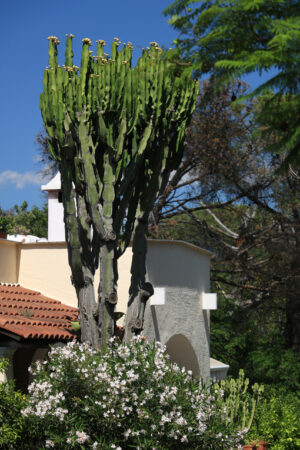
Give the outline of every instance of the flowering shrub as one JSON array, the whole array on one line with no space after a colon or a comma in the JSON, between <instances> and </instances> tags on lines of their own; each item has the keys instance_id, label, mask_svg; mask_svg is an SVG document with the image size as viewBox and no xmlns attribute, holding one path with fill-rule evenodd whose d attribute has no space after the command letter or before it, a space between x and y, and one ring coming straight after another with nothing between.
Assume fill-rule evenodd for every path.
<instances>
[{"instance_id":1,"label":"flowering shrub","mask_svg":"<svg viewBox=\"0 0 300 450\"><path fill-rule=\"evenodd\" d=\"M120 344L115 341L103 352L96 352L86 345L73 342L64 347L51 349L48 362L37 363L34 370L35 380L29 387L29 403L22 413L40 432L36 443L32 443L32 448L36 445L41 449L48 448L63 449L67 448L84 449L182 449L227 449L238 446L244 436L244 430L240 430L233 414L231 420L226 407L226 392L216 385L207 385L192 378L192 374L171 363L165 353L165 347L158 343L150 345L141 338L136 338L130 345Z\"/></svg>"},{"instance_id":2,"label":"flowering shrub","mask_svg":"<svg viewBox=\"0 0 300 450\"><path fill-rule=\"evenodd\" d=\"M0 383L0 449L12 449L21 448L22 436L26 436L25 418L20 414L21 409L26 407L27 403L27 399L26 396L19 392L15 392L14 388L14 384L12 381ZM0 373L2 373L8 368L8 361L4 359L0 360Z\"/></svg>"}]
</instances>

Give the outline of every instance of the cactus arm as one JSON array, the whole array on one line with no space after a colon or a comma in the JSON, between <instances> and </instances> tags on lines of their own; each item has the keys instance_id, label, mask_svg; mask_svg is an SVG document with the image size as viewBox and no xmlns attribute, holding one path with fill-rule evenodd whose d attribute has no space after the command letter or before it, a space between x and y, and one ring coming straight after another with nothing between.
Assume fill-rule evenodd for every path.
<instances>
[{"instance_id":1,"label":"cactus arm","mask_svg":"<svg viewBox=\"0 0 300 450\"><path fill-rule=\"evenodd\" d=\"M80 144L82 162L84 161L83 167L85 180L89 180L85 184L86 198L88 209L92 219L93 225L95 228L101 239L105 240L107 235L99 209L100 199L99 199L102 186L100 179L96 179L95 172L93 168L95 165L95 159L94 155L95 151L93 144L90 138L90 134L88 130L88 117L85 111L78 113L77 118L79 123L78 128L78 137Z\"/></svg>"},{"instance_id":2,"label":"cactus arm","mask_svg":"<svg viewBox=\"0 0 300 450\"><path fill-rule=\"evenodd\" d=\"M138 207L140 191L140 186L135 186L133 190L132 195L128 204L128 208L126 216L126 221L123 232L122 234L119 230L119 246L117 252L117 256L120 257L125 251L129 244L131 240L133 230L136 218L136 214Z\"/></svg>"},{"instance_id":3,"label":"cactus arm","mask_svg":"<svg viewBox=\"0 0 300 450\"><path fill-rule=\"evenodd\" d=\"M138 172L141 164L143 160L142 155L146 148L150 138L153 128L153 124L151 119L149 123L146 127L139 145L132 159L132 163L128 167L126 177L124 177L123 181L120 186L119 191L121 196L125 196L127 191L131 186L134 179L135 179Z\"/></svg>"},{"instance_id":4,"label":"cactus arm","mask_svg":"<svg viewBox=\"0 0 300 450\"><path fill-rule=\"evenodd\" d=\"M103 221L106 234L106 239L114 241L117 238L113 229L113 205L115 197L115 168L113 163L113 159L112 150L108 148L104 154L103 161L104 166L103 187L103 191L102 195L103 201Z\"/></svg>"},{"instance_id":5,"label":"cactus arm","mask_svg":"<svg viewBox=\"0 0 300 450\"><path fill-rule=\"evenodd\" d=\"M90 56L89 52L89 48L91 44L91 43L90 39L86 38L81 41L83 42L81 58L81 63L80 70L78 87L77 94L77 110L80 111L82 110L85 103L86 91L88 76L87 78L88 72L88 68Z\"/></svg>"}]
</instances>

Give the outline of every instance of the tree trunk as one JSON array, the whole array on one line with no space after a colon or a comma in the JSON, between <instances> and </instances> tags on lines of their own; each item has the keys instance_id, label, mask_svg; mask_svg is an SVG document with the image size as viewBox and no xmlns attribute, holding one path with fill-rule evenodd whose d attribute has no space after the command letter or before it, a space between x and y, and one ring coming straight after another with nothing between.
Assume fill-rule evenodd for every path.
<instances>
[{"instance_id":1,"label":"tree trunk","mask_svg":"<svg viewBox=\"0 0 300 450\"><path fill-rule=\"evenodd\" d=\"M293 295L286 300L286 315L285 338L285 345L286 349L292 349L293 351L300 352L300 299L298 295Z\"/></svg>"},{"instance_id":2,"label":"tree trunk","mask_svg":"<svg viewBox=\"0 0 300 450\"><path fill-rule=\"evenodd\" d=\"M81 341L89 344L94 348L100 348L100 339L98 326L96 318L96 313L97 309L95 299L94 290L94 286L91 280L87 280L84 285L79 287L75 286L76 291L78 300L79 314L80 323L81 329Z\"/></svg>"},{"instance_id":3,"label":"tree trunk","mask_svg":"<svg viewBox=\"0 0 300 450\"><path fill-rule=\"evenodd\" d=\"M110 241L103 245L100 250L100 280L98 292L98 325L99 329L101 346L104 347L110 338L114 336L115 328L114 312L117 301L117 283L118 279L117 260L115 253L115 242Z\"/></svg>"},{"instance_id":4,"label":"tree trunk","mask_svg":"<svg viewBox=\"0 0 300 450\"><path fill-rule=\"evenodd\" d=\"M144 314L146 303L148 299L153 293L153 286L145 281L146 273L146 265L147 243L146 235L147 227L147 221L139 218L135 230L132 248L133 252L131 271L131 283L129 291L129 300L126 315L126 319L124 339L125 342L130 342L133 336L140 334L143 328Z\"/></svg>"},{"instance_id":5,"label":"tree trunk","mask_svg":"<svg viewBox=\"0 0 300 450\"><path fill-rule=\"evenodd\" d=\"M96 318L96 311L97 313L93 283L94 277L93 278L94 269L92 260L88 263L88 259L84 254L81 243L82 234L87 233L82 223L86 226L88 218L86 214L82 217L82 202L79 196L77 196L77 203L75 200L75 195L72 183L72 175L67 160L61 163L61 172L64 210L64 218L66 238L68 249L68 257L72 275L71 279L76 291L78 302L80 326L81 328L81 341L89 344L94 348L98 348L100 344L99 333ZM79 218L76 208L76 204L81 212ZM71 156L71 149L69 150Z\"/></svg>"}]
</instances>

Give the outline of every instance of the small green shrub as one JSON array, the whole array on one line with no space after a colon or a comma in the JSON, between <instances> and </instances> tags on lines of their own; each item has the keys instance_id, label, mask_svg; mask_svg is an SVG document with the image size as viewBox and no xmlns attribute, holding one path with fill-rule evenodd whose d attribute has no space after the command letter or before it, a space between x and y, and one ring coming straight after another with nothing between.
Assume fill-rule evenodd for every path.
<instances>
[{"instance_id":1,"label":"small green shrub","mask_svg":"<svg viewBox=\"0 0 300 450\"><path fill-rule=\"evenodd\" d=\"M245 432L241 420L243 408L249 408L245 398L249 397L246 380L240 378L236 383L207 385L192 378L192 375L169 361L161 344L149 344L139 337L129 345L113 343L103 352L96 352L87 346L73 342L62 348L51 349L48 362L36 364L34 372L36 378L29 388L29 403L22 413L28 419L28 427L38 431L37 435L32 436L31 448L79 449L154 449L158 450L173 449L206 449L217 450L237 447L243 440ZM232 413L230 404L234 398L234 413Z\"/></svg>"},{"instance_id":2,"label":"small green shrub","mask_svg":"<svg viewBox=\"0 0 300 450\"><path fill-rule=\"evenodd\" d=\"M25 419L21 412L27 405L27 397L21 393L14 390L14 382L4 382L0 384L0 449L15 449L22 448L21 442L26 433ZM7 360L0 360L0 374L6 370L8 364Z\"/></svg>"},{"instance_id":3,"label":"small green shrub","mask_svg":"<svg viewBox=\"0 0 300 450\"><path fill-rule=\"evenodd\" d=\"M294 450L300 447L300 399L294 394L285 392L284 390L279 391L277 387L268 387L264 397L258 406L252 429L246 438L249 441L260 439L268 441L272 450Z\"/></svg>"}]
</instances>

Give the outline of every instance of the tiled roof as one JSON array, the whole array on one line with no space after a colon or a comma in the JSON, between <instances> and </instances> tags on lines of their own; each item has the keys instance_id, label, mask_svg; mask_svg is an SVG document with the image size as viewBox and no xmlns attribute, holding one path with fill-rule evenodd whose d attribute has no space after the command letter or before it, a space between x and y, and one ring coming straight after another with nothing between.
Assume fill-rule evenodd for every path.
<instances>
[{"instance_id":1,"label":"tiled roof","mask_svg":"<svg viewBox=\"0 0 300 450\"><path fill-rule=\"evenodd\" d=\"M50 341L58 340L63 341L73 340L76 337L72 330L71 321L78 321L78 312L77 308L65 305L59 301L46 297L40 293L23 287L19 285L0 283L0 332L7 332L18 336L25 339L34 339Z\"/></svg>"}]
</instances>

